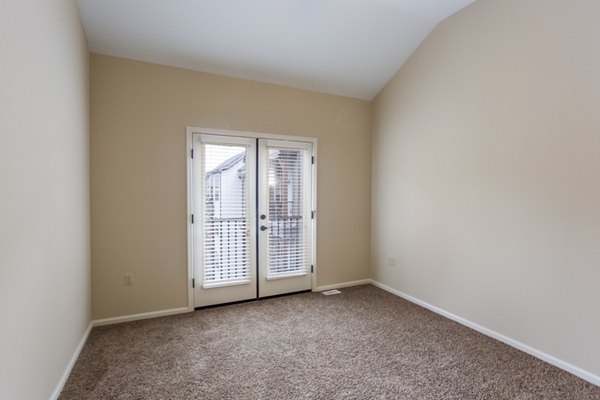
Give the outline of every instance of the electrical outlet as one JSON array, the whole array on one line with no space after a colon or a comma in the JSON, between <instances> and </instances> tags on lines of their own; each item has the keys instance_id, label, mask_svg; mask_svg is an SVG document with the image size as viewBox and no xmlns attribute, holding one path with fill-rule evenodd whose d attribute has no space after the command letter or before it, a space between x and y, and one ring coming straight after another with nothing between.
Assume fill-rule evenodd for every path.
<instances>
[{"instance_id":1,"label":"electrical outlet","mask_svg":"<svg viewBox=\"0 0 600 400\"><path fill-rule=\"evenodd\" d=\"M133 273L126 273L124 276L124 285L129 286L133 285Z\"/></svg>"},{"instance_id":2,"label":"electrical outlet","mask_svg":"<svg viewBox=\"0 0 600 400\"><path fill-rule=\"evenodd\" d=\"M388 257L388 265L391 266L396 266L396 256L390 255Z\"/></svg>"}]
</instances>

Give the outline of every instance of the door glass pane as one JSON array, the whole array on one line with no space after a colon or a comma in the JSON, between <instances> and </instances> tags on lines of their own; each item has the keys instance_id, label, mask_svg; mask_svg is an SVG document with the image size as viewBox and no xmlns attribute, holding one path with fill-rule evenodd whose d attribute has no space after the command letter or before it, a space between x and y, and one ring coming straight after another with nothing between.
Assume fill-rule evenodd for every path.
<instances>
[{"instance_id":1,"label":"door glass pane","mask_svg":"<svg viewBox=\"0 0 600 400\"><path fill-rule=\"evenodd\" d=\"M307 273L310 259L310 241L308 235L305 207L306 203L305 181L309 178L305 176L305 162L306 149L291 149L272 147L268 147L268 206L269 222L268 277L275 277L303 273Z\"/></svg>"},{"instance_id":2,"label":"door glass pane","mask_svg":"<svg viewBox=\"0 0 600 400\"><path fill-rule=\"evenodd\" d=\"M233 145L204 144L202 161L204 180L203 211L203 238L202 242L203 287L209 287L237 281L246 282L250 279L250 226L248 204L248 183L246 178L247 164L247 148L243 146Z\"/></svg>"}]
</instances>

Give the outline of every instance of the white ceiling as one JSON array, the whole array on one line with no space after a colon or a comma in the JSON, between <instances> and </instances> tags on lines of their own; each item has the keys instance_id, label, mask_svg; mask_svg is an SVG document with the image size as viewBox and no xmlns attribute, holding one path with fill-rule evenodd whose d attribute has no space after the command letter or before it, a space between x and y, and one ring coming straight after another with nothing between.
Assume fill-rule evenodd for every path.
<instances>
[{"instance_id":1,"label":"white ceiling","mask_svg":"<svg viewBox=\"0 0 600 400\"><path fill-rule=\"evenodd\" d=\"M229 76L371 100L389 80L439 22L475 0L78 0L80 11L90 50L99 53Z\"/></svg>"}]
</instances>

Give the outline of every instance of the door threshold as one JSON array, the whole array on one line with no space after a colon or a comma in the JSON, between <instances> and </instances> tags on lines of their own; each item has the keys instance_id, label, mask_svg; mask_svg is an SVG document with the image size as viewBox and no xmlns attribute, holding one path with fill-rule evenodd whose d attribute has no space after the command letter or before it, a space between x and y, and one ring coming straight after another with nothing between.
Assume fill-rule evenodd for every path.
<instances>
[{"instance_id":1,"label":"door threshold","mask_svg":"<svg viewBox=\"0 0 600 400\"><path fill-rule=\"evenodd\" d=\"M246 303L255 302L282 297L295 295L300 294L308 293L312 292L312 288L307 290L293 292L275 295L258 298L254 298L245 300L241 300L232 302L222 303L211 305L196 307L193 309L196 311L214 308Z\"/></svg>"},{"instance_id":2,"label":"door threshold","mask_svg":"<svg viewBox=\"0 0 600 400\"><path fill-rule=\"evenodd\" d=\"M258 300L264 300L282 297L300 294L312 292L312 289L307 289L309 290L305 290L287 293L279 294L277 295L267 296L257 299Z\"/></svg>"}]
</instances>

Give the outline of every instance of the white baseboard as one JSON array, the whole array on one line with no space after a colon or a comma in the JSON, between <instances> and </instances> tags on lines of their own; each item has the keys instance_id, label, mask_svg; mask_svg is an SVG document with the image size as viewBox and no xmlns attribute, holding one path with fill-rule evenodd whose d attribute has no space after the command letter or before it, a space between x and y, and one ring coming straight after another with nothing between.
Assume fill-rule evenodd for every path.
<instances>
[{"instance_id":1,"label":"white baseboard","mask_svg":"<svg viewBox=\"0 0 600 400\"><path fill-rule=\"evenodd\" d=\"M539 350L534 348L475 323L449 312L395 289L374 280L370 280L373 285L438 314L504 343L510 346L527 353L539 359L575 375L595 385L600 386L600 376L594 374Z\"/></svg>"},{"instance_id":2,"label":"white baseboard","mask_svg":"<svg viewBox=\"0 0 600 400\"><path fill-rule=\"evenodd\" d=\"M372 283L371 279L362 279L364 280L359 280L355 281L345 282L334 284L316 287L313 291L318 292L329 290L355 286L361 285L368 284Z\"/></svg>"},{"instance_id":3,"label":"white baseboard","mask_svg":"<svg viewBox=\"0 0 600 400\"><path fill-rule=\"evenodd\" d=\"M69 362L61 378L54 391L50 397L50 400L57 400L61 393L80 354L80 353L84 346L90 333L93 326L93 322L90 322L82 337Z\"/></svg>"},{"instance_id":4,"label":"white baseboard","mask_svg":"<svg viewBox=\"0 0 600 400\"><path fill-rule=\"evenodd\" d=\"M127 315L123 316L100 319L92 321L93 327L100 326L109 325L126 322L160 317L173 315L185 313L190 312L195 310L193 308L185 307L180 308L171 309L135 314Z\"/></svg>"}]
</instances>

